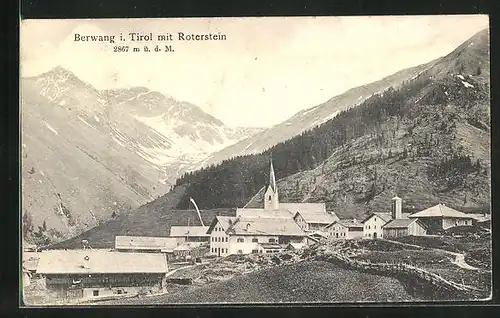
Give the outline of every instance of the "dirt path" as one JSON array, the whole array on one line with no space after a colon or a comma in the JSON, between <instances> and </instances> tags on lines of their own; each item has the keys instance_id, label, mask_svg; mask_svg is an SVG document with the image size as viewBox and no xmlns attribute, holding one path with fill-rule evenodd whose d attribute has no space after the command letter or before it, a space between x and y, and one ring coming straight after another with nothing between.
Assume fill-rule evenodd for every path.
<instances>
[{"instance_id":1,"label":"dirt path","mask_svg":"<svg viewBox=\"0 0 500 318\"><path fill-rule=\"evenodd\" d=\"M183 269L190 268L198 265L188 265L186 266L180 267L169 272L165 275L165 278L170 276L176 272Z\"/></svg>"},{"instance_id":2,"label":"dirt path","mask_svg":"<svg viewBox=\"0 0 500 318\"><path fill-rule=\"evenodd\" d=\"M456 253L456 257L454 261L452 261L452 263L462 268L470 270L479 270L479 268L471 266L465 262L465 258L464 254Z\"/></svg>"},{"instance_id":3,"label":"dirt path","mask_svg":"<svg viewBox=\"0 0 500 318\"><path fill-rule=\"evenodd\" d=\"M430 250L432 250L442 252L452 256L454 256L454 260L450 261L455 265L464 269L471 270L480 270L479 268L469 265L465 260L465 256L463 253L459 253L437 248L430 248ZM404 246L416 247L422 249L426 248L425 247L417 245L405 243L400 242L386 239L386 241L389 241L396 244Z\"/></svg>"}]
</instances>

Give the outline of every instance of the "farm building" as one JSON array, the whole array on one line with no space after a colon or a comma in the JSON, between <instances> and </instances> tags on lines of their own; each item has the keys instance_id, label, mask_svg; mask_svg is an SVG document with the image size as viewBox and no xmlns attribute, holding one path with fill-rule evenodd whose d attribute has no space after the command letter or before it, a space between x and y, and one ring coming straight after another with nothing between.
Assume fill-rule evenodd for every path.
<instances>
[{"instance_id":1,"label":"farm building","mask_svg":"<svg viewBox=\"0 0 500 318\"><path fill-rule=\"evenodd\" d=\"M210 226L208 232L211 236L210 245L210 253L215 255L222 256L233 254L246 254L259 252L259 243L270 243L282 245L286 245L290 243L305 243L306 233L294 222L292 218L254 218L232 217L216 216Z\"/></svg>"},{"instance_id":2,"label":"farm building","mask_svg":"<svg viewBox=\"0 0 500 318\"><path fill-rule=\"evenodd\" d=\"M171 226L169 238L176 238L178 243L191 242L209 242L210 236L211 235L207 234L208 226Z\"/></svg>"},{"instance_id":3,"label":"farm building","mask_svg":"<svg viewBox=\"0 0 500 318\"><path fill-rule=\"evenodd\" d=\"M408 217L413 219L417 218L421 220L423 224L425 224L427 228L428 234L432 234L440 231L449 229L453 227L460 226L473 226L473 218L469 215L459 211L453 209L443 204L438 204L422 211L413 214Z\"/></svg>"},{"instance_id":4,"label":"farm building","mask_svg":"<svg viewBox=\"0 0 500 318\"><path fill-rule=\"evenodd\" d=\"M167 252L172 251L176 246L180 244L176 238L164 237L153 237L131 236L115 236L115 248L117 251L128 252Z\"/></svg>"},{"instance_id":5,"label":"farm building","mask_svg":"<svg viewBox=\"0 0 500 318\"><path fill-rule=\"evenodd\" d=\"M44 277L47 289L57 293L60 297L73 298L88 298L126 294L134 294L145 289L152 292L163 290L163 279L168 269L165 255L160 253L132 253L103 250L54 250L41 252L37 272Z\"/></svg>"},{"instance_id":6,"label":"farm building","mask_svg":"<svg viewBox=\"0 0 500 318\"><path fill-rule=\"evenodd\" d=\"M480 227L488 229L489 228L491 228L491 214L481 213L479 214L467 214L473 218L473 223Z\"/></svg>"},{"instance_id":7,"label":"farm building","mask_svg":"<svg viewBox=\"0 0 500 318\"><path fill-rule=\"evenodd\" d=\"M387 239L408 236L422 236L426 235L426 225L424 224L418 219L412 218L414 219L396 219L392 220L383 226L383 237Z\"/></svg>"},{"instance_id":8,"label":"farm building","mask_svg":"<svg viewBox=\"0 0 500 318\"><path fill-rule=\"evenodd\" d=\"M329 237L337 239L348 239L363 238L363 224L355 220L337 220L327 226L326 229Z\"/></svg>"},{"instance_id":9,"label":"farm building","mask_svg":"<svg viewBox=\"0 0 500 318\"><path fill-rule=\"evenodd\" d=\"M403 219L408 218L409 214L401 212L403 211L402 198L395 196L391 201L391 212L378 212L372 213L366 218L362 221L363 225L363 238L370 239L383 238L383 232L382 227L386 224L392 220L397 219Z\"/></svg>"}]
</instances>

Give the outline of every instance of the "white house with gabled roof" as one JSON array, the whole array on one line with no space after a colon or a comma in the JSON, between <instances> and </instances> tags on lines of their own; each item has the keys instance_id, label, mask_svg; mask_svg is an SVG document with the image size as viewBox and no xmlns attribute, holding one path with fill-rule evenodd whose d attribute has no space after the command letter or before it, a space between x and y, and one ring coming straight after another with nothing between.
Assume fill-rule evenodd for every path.
<instances>
[{"instance_id":1,"label":"white house with gabled roof","mask_svg":"<svg viewBox=\"0 0 500 318\"><path fill-rule=\"evenodd\" d=\"M236 217L232 217L216 216L212 222L207 233L211 235L210 244L210 253L219 256L224 256L232 254L243 254L258 253L267 248L267 245L260 246L261 243L269 244L269 243L281 245L285 247L290 243L306 243L306 233L294 222L292 218L280 218Z\"/></svg>"}]
</instances>

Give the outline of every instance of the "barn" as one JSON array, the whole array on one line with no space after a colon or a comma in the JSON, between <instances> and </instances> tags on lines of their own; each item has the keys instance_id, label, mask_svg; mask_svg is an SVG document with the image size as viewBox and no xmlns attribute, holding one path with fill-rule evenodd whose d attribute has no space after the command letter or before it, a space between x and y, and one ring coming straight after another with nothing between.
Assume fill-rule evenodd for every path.
<instances>
[{"instance_id":1,"label":"barn","mask_svg":"<svg viewBox=\"0 0 500 318\"><path fill-rule=\"evenodd\" d=\"M163 290L163 279L168 269L165 255L160 253L132 253L103 250L94 250L84 249L82 250L57 250L43 251L40 255L37 271L44 278L47 289L55 293L62 298L91 298L124 294L134 294L145 290L156 292Z\"/></svg>"},{"instance_id":2,"label":"barn","mask_svg":"<svg viewBox=\"0 0 500 318\"><path fill-rule=\"evenodd\" d=\"M469 215L451 208L443 204L439 204L413 214L408 217L411 218L417 218L421 220L427 227L429 234L432 234L458 226L473 226L474 218Z\"/></svg>"},{"instance_id":3,"label":"barn","mask_svg":"<svg viewBox=\"0 0 500 318\"><path fill-rule=\"evenodd\" d=\"M422 236L426 235L426 225L418 219L394 219L386 224L382 227L383 233L383 237L386 239L409 236Z\"/></svg>"}]
</instances>

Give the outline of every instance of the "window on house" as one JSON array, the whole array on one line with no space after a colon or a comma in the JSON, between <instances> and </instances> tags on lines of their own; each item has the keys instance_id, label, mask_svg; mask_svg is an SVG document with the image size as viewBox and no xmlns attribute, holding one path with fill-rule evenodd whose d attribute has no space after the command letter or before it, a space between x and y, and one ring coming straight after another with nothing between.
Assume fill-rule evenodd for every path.
<instances>
[{"instance_id":1,"label":"window on house","mask_svg":"<svg viewBox=\"0 0 500 318\"><path fill-rule=\"evenodd\" d=\"M121 294L124 292L120 289L118 289L117 292L117 294Z\"/></svg>"},{"instance_id":2,"label":"window on house","mask_svg":"<svg viewBox=\"0 0 500 318\"><path fill-rule=\"evenodd\" d=\"M225 252L228 253L228 249L226 247Z\"/></svg>"},{"instance_id":3,"label":"window on house","mask_svg":"<svg viewBox=\"0 0 500 318\"><path fill-rule=\"evenodd\" d=\"M94 290L93 292L93 296L99 296L99 290Z\"/></svg>"},{"instance_id":4,"label":"window on house","mask_svg":"<svg viewBox=\"0 0 500 318\"><path fill-rule=\"evenodd\" d=\"M254 243L258 242L258 239L257 238L253 238L252 241Z\"/></svg>"},{"instance_id":5,"label":"window on house","mask_svg":"<svg viewBox=\"0 0 500 318\"><path fill-rule=\"evenodd\" d=\"M228 237L225 237L225 242L228 242Z\"/></svg>"},{"instance_id":6,"label":"window on house","mask_svg":"<svg viewBox=\"0 0 500 318\"><path fill-rule=\"evenodd\" d=\"M272 238L271 237L268 241L270 242L268 243L275 243L276 241L276 239Z\"/></svg>"},{"instance_id":7,"label":"window on house","mask_svg":"<svg viewBox=\"0 0 500 318\"><path fill-rule=\"evenodd\" d=\"M271 196L270 194L268 200L271 201Z\"/></svg>"},{"instance_id":8,"label":"window on house","mask_svg":"<svg viewBox=\"0 0 500 318\"><path fill-rule=\"evenodd\" d=\"M258 249L254 249L253 251L252 249L252 254L258 253L260 251Z\"/></svg>"},{"instance_id":9,"label":"window on house","mask_svg":"<svg viewBox=\"0 0 500 318\"><path fill-rule=\"evenodd\" d=\"M244 238L238 238L237 241L239 243L243 243L244 242Z\"/></svg>"},{"instance_id":10,"label":"window on house","mask_svg":"<svg viewBox=\"0 0 500 318\"><path fill-rule=\"evenodd\" d=\"M370 229L370 225L368 225L368 229Z\"/></svg>"}]
</instances>

